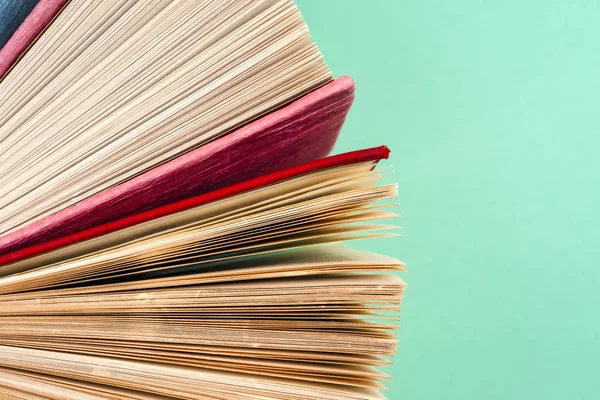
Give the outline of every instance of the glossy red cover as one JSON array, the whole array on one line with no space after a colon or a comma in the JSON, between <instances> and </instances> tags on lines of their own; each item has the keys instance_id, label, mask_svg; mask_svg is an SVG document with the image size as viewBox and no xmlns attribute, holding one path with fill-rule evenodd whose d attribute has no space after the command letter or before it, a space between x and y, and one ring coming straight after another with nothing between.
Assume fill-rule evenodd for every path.
<instances>
[{"instance_id":1,"label":"glossy red cover","mask_svg":"<svg viewBox=\"0 0 600 400\"><path fill-rule=\"evenodd\" d=\"M104 224L62 237L0 256L0 266L5 265L27 258L97 237L144 222L185 210L278 182L311 172L337 166L369 161L375 162L388 158L390 150L384 146L346 153L317 160L269 174L207 193L182 200L154 209Z\"/></svg>"},{"instance_id":2,"label":"glossy red cover","mask_svg":"<svg viewBox=\"0 0 600 400\"><path fill-rule=\"evenodd\" d=\"M124 183L108 189L67 208L0 237L0 255L82 231L86 229L181 200L324 157L331 151L354 98L354 83L350 77L341 77L281 109L263 117L221 138L189 152Z\"/></svg>"},{"instance_id":3,"label":"glossy red cover","mask_svg":"<svg viewBox=\"0 0 600 400\"><path fill-rule=\"evenodd\" d=\"M38 3L0 51L0 79L5 75L29 46L47 26L69 0L40 0Z\"/></svg>"}]
</instances>

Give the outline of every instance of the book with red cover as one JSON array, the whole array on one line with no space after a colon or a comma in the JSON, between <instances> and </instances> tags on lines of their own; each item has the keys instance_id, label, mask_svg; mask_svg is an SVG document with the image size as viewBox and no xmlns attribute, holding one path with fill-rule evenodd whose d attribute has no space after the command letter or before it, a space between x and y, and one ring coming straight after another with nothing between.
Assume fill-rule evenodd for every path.
<instances>
[{"instance_id":1,"label":"book with red cover","mask_svg":"<svg viewBox=\"0 0 600 400\"><path fill-rule=\"evenodd\" d=\"M35 40L64 7L68 0L40 0L7 42L0 51L0 80L7 73Z\"/></svg>"},{"instance_id":2,"label":"book with red cover","mask_svg":"<svg viewBox=\"0 0 600 400\"><path fill-rule=\"evenodd\" d=\"M81 231L99 225L177 201L231 185L282 169L291 167L326 156L332 149L354 98L354 81L348 77L341 77L285 107L261 118L229 134L151 170L135 178L90 197L70 207L0 237L0 253L3 264L14 258L9 253Z\"/></svg>"},{"instance_id":3,"label":"book with red cover","mask_svg":"<svg viewBox=\"0 0 600 400\"><path fill-rule=\"evenodd\" d=\"M156 208L107 223L81 230L71 234L59 237L0 256L0 267L8 264L94 238L148 221L169 215L225 198L312 172L338 166L370 161L376 164L379 160L388 158L390 151L385 145L373 148L351 152L312 161L261 176L199 195L187 198Z\"/></svg>"}]
</instances>

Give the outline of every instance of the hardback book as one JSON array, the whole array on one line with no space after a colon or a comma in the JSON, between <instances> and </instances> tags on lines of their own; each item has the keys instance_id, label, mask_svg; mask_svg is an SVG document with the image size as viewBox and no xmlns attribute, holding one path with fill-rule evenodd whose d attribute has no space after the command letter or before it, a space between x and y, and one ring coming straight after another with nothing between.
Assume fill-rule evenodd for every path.
<instances>
[{"instance_id":1,"label":"hardback book","mask_svg":"<svg viewBox=\"0 0 600 400\"><path fill-rule=\"evenodd\" d=\"M39 244L48 250L48 243L42 243L98 225L223 187L325 156L330 152L333 146L354 98L354 83L350 77L341 77L306 95L290 104L238 129L233 132L124 182L106 189L57 212L45 216L13 231L0 236L0 264L29 255L32 250L15 251Z\"/></svg>"},{"instance_id":2,"label":"hardback book","mask_svg":"<svg viewBox=\"0 0 600 400\"><path fill-rule=\"evenodd\" d=\"M345 242L395 236L397 185L379 183L391 170L376 166L390 155L386 146L329 156L354 98L354 83L350 77L333 78L292 0L156 1L40 0L0 51L0 171L0 336L0 398L17 399L381 399L396 346L397 315L406 285L398 275L405 265L394 258L351 248Z\"/></svg>"},{"instance_id":3,"label":"hardback book","mask_svg":"<svg viewBox=\"0 0 600 400\"><path fill-rule=\"evenodd\" d=\"M0 79L4 76L23 54L58 13L67 2L67 0L4 0L0 2L0 45L2 48L0 51Z\"/></svg>"}]
</instances>

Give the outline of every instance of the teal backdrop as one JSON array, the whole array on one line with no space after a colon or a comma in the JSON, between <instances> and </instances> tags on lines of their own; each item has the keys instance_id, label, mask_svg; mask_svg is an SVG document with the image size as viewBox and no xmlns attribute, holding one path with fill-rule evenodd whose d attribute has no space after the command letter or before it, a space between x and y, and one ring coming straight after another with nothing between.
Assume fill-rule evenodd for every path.
<instances>
[{"instance_id":1,"label":"teal backdrop","mask_svg":"<svg viewBox=\"0 0 600 400\"><path fill-rule=\"evenodd\" d=\"M403 305L399 345L389 399L600 399L600 270L599 229L600 168L600 1L564 0L515 1L455 0L451 1L413 0L296 0L335 76L349 74L356 81L356 100L334 152L340 152L386 144L392 149L391 160L400 189L402 237L356 244L403 259L410 270L402 275L409 285Z\"/></svg>"}]
</instances>

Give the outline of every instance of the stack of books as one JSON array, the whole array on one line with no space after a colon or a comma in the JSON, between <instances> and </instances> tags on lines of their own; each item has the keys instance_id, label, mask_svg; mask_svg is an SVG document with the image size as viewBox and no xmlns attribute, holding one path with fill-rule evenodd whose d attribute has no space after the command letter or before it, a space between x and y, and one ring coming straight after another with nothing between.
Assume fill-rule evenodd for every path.
<instances>
[{"instance_id":1,"label":"stack of books","mask_svg":"<svg viewBox=\"0 0 600 400\"><path fill-rule=\"evenodd\" d=\"M397 348L396 325L405 285L395 272L404 270L403 263L391 257L352 249L342 242L397 235L391 224L398 186L378 183L389 171L375 167L390 154L385 145L329 157L354 98L354 83L350 77L333 78L293 0L39 0L0 50L0 399L382 399L388 375L383 372Z\"/></svg>"}]
</instances>

